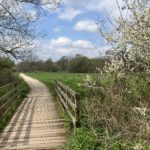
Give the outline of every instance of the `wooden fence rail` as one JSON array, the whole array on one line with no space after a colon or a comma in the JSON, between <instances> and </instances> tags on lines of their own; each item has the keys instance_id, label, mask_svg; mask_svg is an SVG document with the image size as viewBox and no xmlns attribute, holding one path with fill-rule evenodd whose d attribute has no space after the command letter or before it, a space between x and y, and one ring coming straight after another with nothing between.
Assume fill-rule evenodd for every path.
<instances>
[{"instance_id":1,"label":"wooden fence rail","mask_svg":"<svg viewBox=\"0 0 150 150\"><path fill-rule=\"evenodd\" d=\"M56 91L59 98L61 102L61 103L66 111L68 113L72 120L74 128L75 130L79 125L79 108L80 110L79 106L80 108L79 103L79 94L74 91L67 86L62 83L61 82L57 80L56 83Z\"/></svg>"},{"instance_id":2,"label":"wooden fence rail","mask_svg":"<svg viewBox=\"0 0 150 150\"><path fill-rule=\"evenodd\" d=\"M14 104L18 102L20 100L19 95L21 87L20 81L15 81L17 82L13 82L9 84L5 85L1 87L0 88L0 117L1 121L6 118L4 118L5 114L6 114L10 111L13 111Z\"/></svg>"}]
</instances>

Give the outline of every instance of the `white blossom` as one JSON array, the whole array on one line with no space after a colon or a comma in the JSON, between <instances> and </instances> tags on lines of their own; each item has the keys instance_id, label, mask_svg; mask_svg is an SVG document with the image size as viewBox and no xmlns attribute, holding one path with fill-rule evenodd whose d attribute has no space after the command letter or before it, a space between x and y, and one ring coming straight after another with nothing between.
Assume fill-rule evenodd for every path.
<instances>
[{"instance_id":1,"label":"white blossom","mask_svg":"<svg viewBox=\"0 0 150 150\"><path fill-rule=\"evenodd\" d=\"M146 109L147 111L146 107L136 107L136 106L131 109L134 111L140 113L140 115L145 116L146 114Z\"/></svg>"}]
</instances>

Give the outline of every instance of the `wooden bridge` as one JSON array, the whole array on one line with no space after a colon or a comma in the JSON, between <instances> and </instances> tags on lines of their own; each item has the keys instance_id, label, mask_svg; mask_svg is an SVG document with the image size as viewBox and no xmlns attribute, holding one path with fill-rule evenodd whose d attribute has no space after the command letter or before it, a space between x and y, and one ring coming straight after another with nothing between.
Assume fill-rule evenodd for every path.
<instances>
[{"instance_id":1,"label":"wooden bridge","mask_svg":"<svg viewBox=\"0 0 150 150\"><path fill-rule=\"evenodd\" d=\"M39 81L27 76L23 74L21 74L22 78L27 82L30 87L31 90L27 97L21 104L17 110L15 114L0 136L0 149L3 150L16 149L20 150L25 149L47 149L52 150L59 149L63 146L66 141L66 132L64 126L64 119L61 119L56 111L54 102L52 97L45 85ZM15 95L13 101L16 100ZM3 113L1 111L1 117ZM9 102L8 100L8 103L10 106Z\"/></svg>"},{"instance_id":2,"label":"wooden bridge","mask_svg":"<svg viewBox=\"0 0 150 150\"><path fill-rule=\"evenodd\" d=\"M51 150L60 150L66 142L66 132L64 126L64 119L60 118L56 110L54 101L46 86L43 83L24 74L21 74L21 77L27 82L30 87L30 92L25 100L21 104L15 113L13 117L9 123L0 135L0 150L15 150L30 149L35 150L39 149L42 150L46 149ZM79 125L79 103L78 94L65 85L58 81L56 83L56 91L62 105L72 120L75 130ZM1 122L4 118L5 120L4 115L10 111L13 111L13 104L19 101L18 93L21 87L17 82L15 82L2 87L1 92L4 88L7 92L0 95L4 95L0 97L0 112Z\"/></svg>"}]
</instances>

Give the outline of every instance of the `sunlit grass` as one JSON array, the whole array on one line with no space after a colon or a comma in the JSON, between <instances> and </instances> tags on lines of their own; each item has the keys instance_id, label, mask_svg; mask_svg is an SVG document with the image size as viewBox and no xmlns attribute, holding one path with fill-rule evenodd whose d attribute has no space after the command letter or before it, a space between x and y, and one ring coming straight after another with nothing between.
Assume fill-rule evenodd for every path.
<instances>
[{"instance_id":1,"label":"sunlit grass","mask_svg":"<svg viewBox=\"0 0 150 150\"><path fill-rule=\"evenodd\" d=\"M49 88L52 94L55 94L55 81L58 80L59 80L71 88L75 91L79 93L80 93L81 97L83 97L85 92L84 93L84 88L79 85L83 82L83 78L84 79L86 74L82 73L66 73L60 72L56 73L46 72L31 72L33 73L28 73L28 75L41 81Z\"/></svg>"}]
</instances>

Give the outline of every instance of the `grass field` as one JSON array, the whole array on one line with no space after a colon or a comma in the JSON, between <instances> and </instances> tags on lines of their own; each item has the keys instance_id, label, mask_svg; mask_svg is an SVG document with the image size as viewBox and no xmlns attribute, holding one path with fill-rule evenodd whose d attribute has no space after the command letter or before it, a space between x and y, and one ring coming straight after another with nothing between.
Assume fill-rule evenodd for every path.
<instances>
[{"instance_id":1,"label":"grass field","mask_svg":"<svg viewBox=\"0 0 150 150\"><path fill-rule=\"evenodd\" d=\"M60 80L61 82L65 84L71 88L75 91L79 93L80 93L81 97L83 97L85 92L84 93L84 88L80 86L80 83L82 83L84 78L86 74L76 73L65 73L57 72L59 73L43 72L31 72L33 73L28 73L28 75L41 81L48 87L53 95L55 94L55 82L56 80Z\"/></svg>"}]
</instances>

